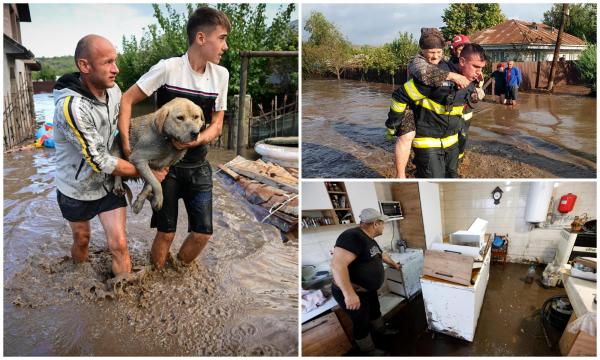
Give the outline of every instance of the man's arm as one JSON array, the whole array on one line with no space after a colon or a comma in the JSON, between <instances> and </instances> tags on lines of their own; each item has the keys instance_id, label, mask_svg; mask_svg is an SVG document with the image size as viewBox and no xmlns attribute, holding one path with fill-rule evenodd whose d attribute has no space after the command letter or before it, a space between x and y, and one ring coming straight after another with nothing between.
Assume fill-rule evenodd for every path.
<instances>
[{"instance_id":1,"label":"man's arm","mask_svg":"<svg viewBox=\"0 0 600 360\"><path fill-rule=\"evenodd\" d=\"M424 57L418 55L413 57L409 63L408 68L409 73L418 80L426 85L431 86L438 87L442 86L444 81L454 81L459 89L467 87L470 82L467 78L460 74L449 71L441 68L437 65L428 63Z\"/></svg>"},{"instance_id":2,"label":"man's arm","mask_svg":"<svg viewBox=\"0 0 600 360\"><path fill-rule=\"evenodd\" d=\"M390 258L388 254L384 252L383 254L382 252L382 260L391 267L397 270L400 270L401 266Z\"/></svg>"},{"instance_id":3,"label":"man's arm","mask_svg":"<svg viewBox=\"0 0 600 360\"><path fill-rule=\"evenodd\" d=\"M352 261L356 259L357 255L349 251L339 247L334 247L333 257L331 263L331 268L335 282L342 292L344 296L345 303L348 310L356 310L360 308L360 300L353 287L350 281L348 267Z\"/></svg>"},{"instance_id":4,"label":"man's arm","mask_svg":"<svg viewBox=\"0 0 600 360\"><path fill-rule=\"evenodd\" d=\"M118 122L118 126L122 145L125 157L128 158L131 154L131 149L129 141L129 132L132 110L132 106L147 98L147 95L141 90L137 84L133 84L123 95L121 99Z\"/></svg>"}]
</instances>

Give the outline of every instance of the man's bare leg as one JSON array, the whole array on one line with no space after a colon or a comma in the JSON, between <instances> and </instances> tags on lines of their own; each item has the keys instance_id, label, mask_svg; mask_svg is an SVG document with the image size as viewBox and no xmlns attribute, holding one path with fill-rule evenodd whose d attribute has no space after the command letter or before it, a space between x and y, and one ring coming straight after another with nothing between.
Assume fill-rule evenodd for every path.
<instances>
[{"instance_id":1,"label":"man's bare leg","mask_svg":"<svg viewBox=\"0 0 600 360\"><path fill-rule=\"evenodd\" d=\"M189 264L197 258L206 246L212 235L193 232L190 232L186 239L182 245L177 256L184 264Z\"/></svg>"},{"instance_id":2,"label":"man's bare leg","mask_svg":"<svg viewBox=\"0 0 600 360\"><path fill-rule=\"evenodd\" d=\"M158 231L153 242L151 252L151 258L152 262L157 269L160 269L164 267L169 253L170 248L175 236L175 232L167 233Z\"/></svg>"},{"instance_id":3,"label":"man's bare leg","mask_svg":"<svg viewBox=\"0 0 600 360\"><path fill-rule=\"evenodd\" d=\"M396 174L397 178L406 178L406 168L410 156L410 152L413 140L415 136L415 132L411 131L399 137L395 147L395 158Z\"/></svg>"},{"instance_id":4,"label":"man's bare leg","mask_svg":"<svg viewBox=\"0 0 600 360\"><path fill-rule=\"evenodd\" d=\"M122 274L131 272L131 263L127 245L126 232L125 233L126 211L126 207L122 207L109 211L98 214L100 221L104 229L107 240L108 246L111 252L112 258L112 271L115 276Z\"/></svg>"},{"instance_id":5,"label":"man's bare leg","mask_svg":"<svg viewBox=\"0 0 600 360\"><path fill-rule=\"evenodd\" d=\"M89 247L88 249L91 234L90 225L90 221L79 221L77 222L69 222L72 232L73 240L73 244L71 250L71 254L74 262L79 263L83 262L88 261L89 253Z\"/></svg>"}]
</instances>

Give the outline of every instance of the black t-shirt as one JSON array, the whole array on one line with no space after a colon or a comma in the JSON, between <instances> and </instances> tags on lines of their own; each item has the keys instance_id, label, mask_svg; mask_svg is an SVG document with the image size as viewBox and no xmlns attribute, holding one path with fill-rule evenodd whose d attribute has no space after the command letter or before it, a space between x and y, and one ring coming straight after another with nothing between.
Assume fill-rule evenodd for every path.
<instances>
[{"instance_id":1,"label":"black t-shirt","mask_svg":"<svg viewBox=\"0 0 600 360\"><path fill-rule=\"evenodd\" d=\"M340 234L334 246L342 248L355 254L357 257L348 267L349 271L350 281L354 284L358 285L368 290L377 290L383 285L384 279L384 272L382 255L382 251L377 242L368 236L359 226L355 228L349 229Z\"/></svg>"}]
</instances>

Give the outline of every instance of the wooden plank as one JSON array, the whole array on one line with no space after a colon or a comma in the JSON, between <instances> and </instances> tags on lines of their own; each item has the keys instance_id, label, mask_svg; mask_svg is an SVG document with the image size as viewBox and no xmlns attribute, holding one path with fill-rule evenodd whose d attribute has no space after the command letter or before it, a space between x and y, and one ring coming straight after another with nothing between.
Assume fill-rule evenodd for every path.
<instances>
[{"instance_id":1,"label":"wooden plank","mask_svg":"<svg viewBox=\"0 0 600 360\"><path fill-rule=\"evenodd\" d=\"M472 256L467 256L453 253L430 250L425 250L425 253L423 269L423 274L432 277L467 286L471 285L472 272L474 260Z\"/></svg>"},{"instance_id":2,"label":"wooden plank","mask_svg":"<svg viewBox=\"0 0 600 360\"><path fill-rule=\"evenodd\" d=\"M218 164L217 167L236 181L239 180L240 176L240 175L236 173L232 170L222 164Z\"/></svg>"},{"instance_id":3,"label":"wooden plank","mask_svg":"<svg viewBox=\"0 0 600 360\"><path fill-rule=\"evenodd\" d=\"M392 186L393 200L400 201L404 217L404 220L397 222L403 239L407 242L408 247L426 249L424 227L422 217L422 212L418 187L418 183L408 183L396 184Z\"/></svg>"},{"instance_id":4,"label":"wooden plank","mask_svg":"<svg viewBox=\"0 0 600 360\"><path fill-rule=\"evenodd\" d=\"M284 190L298 194L297 179L292 176L283 168L277 165L270 165L265 163L260 160L254 161L250 161L238 155L236 158L225 165L237 173L265 184L270 185Z\"/></svg>"},{"instance_id":5,"label":"wooden plank","mask_svg":"<svg viewBox=\"0 0 600 360\"><path fill-rule=\"evenodd\" d=\"M302 325L302 356L341 356L348 352L352 346L349 340L341 326L335 314L333 312L306 323Z\"/></svg>"}]
</instances>

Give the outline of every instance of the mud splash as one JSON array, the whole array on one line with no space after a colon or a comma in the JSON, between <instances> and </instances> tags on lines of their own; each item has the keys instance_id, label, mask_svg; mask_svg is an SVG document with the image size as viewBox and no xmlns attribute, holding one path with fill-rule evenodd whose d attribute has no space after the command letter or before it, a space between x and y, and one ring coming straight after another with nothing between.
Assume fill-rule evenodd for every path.
<instances>
[{"instance_id":1,"label":"mud splash","mask_svg":"<svg viewBox=\"0 0 600 360\"><path fill-rule=\"evenodd\" d=\"M71 233L58 208L55 189L52 184L54 167L52 150L38 150L4 155L4 355L290 355L297 355L297 243L283 244L279 233L274 227L258 223L241 198L226 191L218 181L214 181L214 235L203 255L187 268L171 262L162 271L148 271L146 275L124 285L116 291L106 284L110 276L110 257L99 221L93 219L89 263L75 265L66 255L70 254ZM154 231L149 229L150 210L147 203L139 216L128 211L127 226L129 247L134 267L146 266ZM176 252L184 239L187 222L183 208L180 212L178 233L171 251Z\"/></svg>"},{"instance_id":2,"label":"mud splash","mask_svg":"<svg viewBox=\"0 0 600 360\"><path fill-rule=\"evenodd\" d=\"M519 106L512 108L486 102L480 103L476 110L471 127L468 148L472 163L461 165L460 176L474 178L556 177L577 178L596 177L596 99L591 97L562 95L520 94ZM303 177L362 178L393 177L393 143L384 141L384 124L389 108L390 95L394 89L391 85L347 80L304 80L303 85Z\"/></svg>"}]
</instances>

